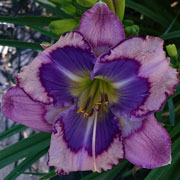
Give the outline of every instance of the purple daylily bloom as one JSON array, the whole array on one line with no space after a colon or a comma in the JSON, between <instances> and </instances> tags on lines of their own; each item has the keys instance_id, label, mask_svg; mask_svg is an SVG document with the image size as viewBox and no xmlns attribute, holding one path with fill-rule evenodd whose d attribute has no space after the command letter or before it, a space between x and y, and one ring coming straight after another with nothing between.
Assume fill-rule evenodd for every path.
<instances>
[{"instance_id":1,"label":"purple daylily bloom","mask_svg":"<svg viewBox=\"0 0 180 180\"><path fill-rule=\"evenodd\" d=\"M155 37L148 36L145 38L137 37L125 38L122 24L118 19L108 8L105 3L100 2L83 14L81 21L79 31L70 32L63 36L53 45L47 48L17 75L17 79L18 85L9 89L3 97L2 104L2 110L5 117L35 129L52 133L48 164L55 167L57 173L64 174L74 171L82 171L87 170L98 171L111 169L113 165L118 164L120 159L125 158L134 164L146 168L155 168L171 163L171 142L168 134L164 128L158 123L153 114L156 111L160 110L166 100L168 95L173 94L178 81L178 75L177 71L169 66L169 58L166 57L163 48L163 40Z\"/></svg>"}]
</instances>

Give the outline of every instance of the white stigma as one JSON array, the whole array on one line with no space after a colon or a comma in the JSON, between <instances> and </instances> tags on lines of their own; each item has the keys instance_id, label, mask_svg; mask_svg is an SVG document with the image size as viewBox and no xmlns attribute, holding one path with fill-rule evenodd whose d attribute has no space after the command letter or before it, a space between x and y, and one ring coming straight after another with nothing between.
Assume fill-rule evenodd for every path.
<instances>
[{"instance_id":1,"label":"white stigma","mask_svg":"<svg viewBox=\"0 0 180 180\"><path fill-rule=\"evenodd\" d=\"M96 135L97 123L98 113L95 109L95 115L93 127L93 131L92 146L92 152L94 167L94 171L97 171L96 158L96 151L95 147L96 141Z\"/></svg>"}]
</instances>

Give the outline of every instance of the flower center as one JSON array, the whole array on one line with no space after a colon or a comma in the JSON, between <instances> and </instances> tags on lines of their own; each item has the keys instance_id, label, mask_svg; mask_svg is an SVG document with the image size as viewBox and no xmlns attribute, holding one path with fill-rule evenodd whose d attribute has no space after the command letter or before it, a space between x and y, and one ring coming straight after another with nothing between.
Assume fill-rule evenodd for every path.
<instances>
[{"instance_id":1,"label":"flower center","mask_svg":"<svg viewBox=\"0 0 180 180\"><path fill-rule=\"evenodd\" d=\"M78 97L78 105L79 109L78 109L77 113L81 113L85 116L89 116L93 115L94 110L95 110L99 111L101 107L102 108L107 109L104 107L110 106L108 105L117 101L117 96L115 90L115 89L111 83L103 78L99 77L97 77L92 80L88 77L82 80L74 85L74 87L72 87L72 94L77 97Z\"/></svg>"}]
</instances>

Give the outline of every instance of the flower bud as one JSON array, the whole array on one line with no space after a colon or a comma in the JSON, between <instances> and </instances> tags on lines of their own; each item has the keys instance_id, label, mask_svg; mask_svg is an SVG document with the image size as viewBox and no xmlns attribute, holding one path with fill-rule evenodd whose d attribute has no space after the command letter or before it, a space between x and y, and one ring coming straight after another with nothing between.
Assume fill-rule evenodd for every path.
<instances>
[{"instance_id":1,"label":"flower bud","mask_svg":"<svg viewBox=\"0 0 180 180\"><path fill-rule=\"evenodd\" d=\"M62 19L64 20L60 20L52 21L49 26L50 30L54 33L58 35L59 35L66 32L74 30L78 25L78 21L77 21L74 19Z\"/></svg>"},{"instance_id":2,"label":"flower bud","mask_svg":"<svg viewBox=\"0 0 180 180\"><path fill-rule=\"evenodd\" d=\"M101 0L106 3L110 10L115 13L115 9L113 0Z\"/></svg>"},{"instance_id":3,"label":"flower bud","mask_svg":"<svg viewBox=\"0 0 180 180\"><path fill-rule=\"evenodd\" d=\"M133 26L129 26L125 27L125 33L127 37L134 36L140 35L139 34L139 26L135 25L131 25Z\"/></svg>"},{"instance_id":4,"label":"flower bud","mask_svg":"<svg viewBox=\"0 0 180 180\"><path fill-rule=\"evenodd\" d=\"M177 49L175 45L176 44L168 44L170 45L166 46L166 50L167 50L169 56L172 57L177 57L178 56Z\"/></svg>"},{"instance_id":5,"label":"flower bud","mask_svg":"<svg viewBox=\"0 0 180 180\"><path fill-rule=\"evenodd\" d=\"M43 49L46 49L52 45L51 43L47 42L43 42L40 44Z\"/></svg>"},{"instance_id":6,"label":"flower bud","mask_svg":"<svg viewBox=\"0 0 180 180\"><path fill-rule=\"evenodd\" d=\"M82 6L85 7L90 8L88 7L92 7L96 2L97 4L97 0L77 0L77 3Z\"/></svg>"},{"instance_id":7,"label":"flower bud","mask_svg":"<svg viewBox=\"0 0 180 180\"><path fill-rule=\"evenodd\" d=\"M60 9L66 13L67 14L71 15L75 15L77 11L76 10L76 9L73 5L68 3L63 3L65 4L62 4Z\"/></svg>"},{"instance_id":8,"label":"flower bud","mask_svg":"<svg viewBox=\"0 0 180 180\"><path fill-rule=\"evenodd\" d=\"M122 21L124 17L125 7L125 0L114 0L115 8L116 15L118 16L121 21Z\"/></svg>"}]
</instances>

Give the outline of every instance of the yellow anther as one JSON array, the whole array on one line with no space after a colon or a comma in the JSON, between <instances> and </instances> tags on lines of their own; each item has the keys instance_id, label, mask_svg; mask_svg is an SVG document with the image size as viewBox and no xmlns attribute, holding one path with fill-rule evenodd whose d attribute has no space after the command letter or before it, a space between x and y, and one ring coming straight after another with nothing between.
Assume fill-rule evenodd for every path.
<instances>
[{"instance_id":1,"label":"yellow anther","mask_svg":"<svg viewBox=\"0 0 180 180\"><path fill-rule=\"evenodd\" d=\"M97 110L98 110L99 106L100 105L95 104L94 108Z\"/></svg>"},{"instance_id":2,"label":"yellow anther","mask_svg":"<svg viewBox=\"0 0 180 180\"><path fill-rule=\"evenodd\" d=\"M84 117L89 116L89 114L88 113L84 113Z\"/></svg>"},{"instance_id":3,"label":"yellow anther","mask_svg":"<svg viewBox=\"0 0 180 180\"><path fill-rule=\"evenodd\" d=\"M106 105L110 103L107 101L103 103Z\"/></svg>"},{"instance_id":4,"label":"yellow anther","mask_svg":"<svg viewBox=\"0 0 180 180\"><path fill-rule=\"evenodd\" d=\"M102 103L101 102L97 102L97 103L94 104L96 105L101 105Z\"/></svg>"},{"instance_id":5,"label":"yellow anther","mask_svg":"<svg viewBox=\"0 0 180 180\"><path fill-rule=\"evenodd\" d=\"M77 114L86 112L81 108L79 108L79 111L78 109Z\"/></svg>"}]
</instances>

